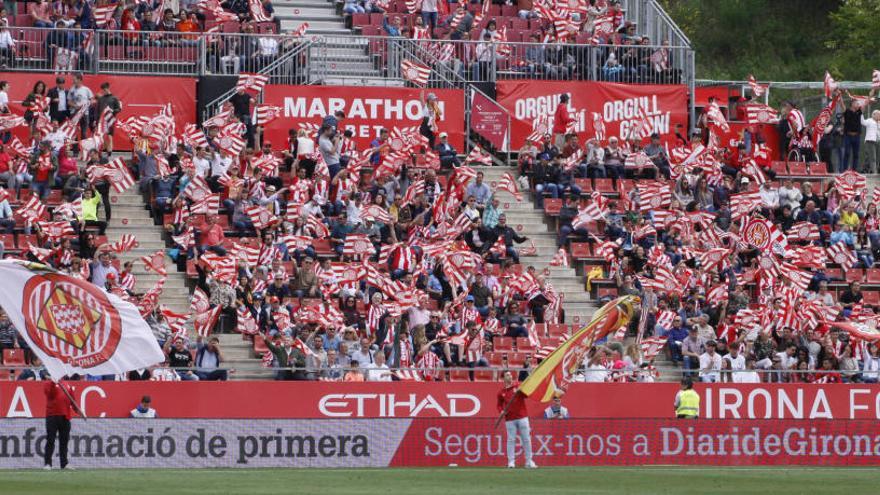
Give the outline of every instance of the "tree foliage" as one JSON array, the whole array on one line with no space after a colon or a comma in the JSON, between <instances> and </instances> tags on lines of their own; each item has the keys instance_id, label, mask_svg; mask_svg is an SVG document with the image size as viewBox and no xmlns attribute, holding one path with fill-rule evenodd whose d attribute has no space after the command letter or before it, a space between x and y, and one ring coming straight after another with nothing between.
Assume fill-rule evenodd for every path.
<instances>
[{"instance_id":1,"label":"tree foliage","mask_svg":"<svg viewBox=\"0 0 880 495\"><path fill-rule=\"evenodd\" d=\"M869 81L871 70L880 66L880 0L659 0L672 18L689 37L696 51L697 75L701 79L742 80L751 73L761 80L790 81L820 81L827 69L838 79Z\"/></svg>"}]
</instances>

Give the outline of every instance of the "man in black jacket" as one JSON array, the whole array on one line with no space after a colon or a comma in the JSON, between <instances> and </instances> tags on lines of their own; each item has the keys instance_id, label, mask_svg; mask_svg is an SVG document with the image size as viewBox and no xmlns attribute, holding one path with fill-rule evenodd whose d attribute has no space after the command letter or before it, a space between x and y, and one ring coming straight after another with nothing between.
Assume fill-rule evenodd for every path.
<instances>
[{"instance_id":1,"label":"man in black jacket","mask_svg":"<svg viewBox=\"0 0 880 495\"><path fill-rule=\"evenodd\" d=\"M517 265L519 262L519 256L515 247L513 246L514 242L518 243L522 243L529 239L527 236L521 236L514 231L515 230L506 224L506 214L501 214L499 217L499 222L492 231L494 235L493 244L500 238L503 238L507 256Z\"/></svg>"},{"instance_id":2,"label":"man in black jacket","mask_svg":"<svg viewBox=\"0 0 880 495\"><path fill-rule=\"evenodd\" d=\"M452 145L448 143L448 134L442 131L439 135L440 142L436 145L435 149L440 159L441 168L448 168L460 166L460 162L457 156L457 152Z\"/></svg>"},{"instance_id":3,"label":"man in black jacket","mask_svg":"<svg viewBox=\"0 0 880 495\"><path fill-rule=\"evenodd\" d=\"M574 233L579 236L584 237L589 237L589 230L582 228L574 228L573 223L574 219L578 216L579 212L577 201L577 196L571 195L566 197L566 202L560 210L558 218L559 231L557 242L558 247L562 247L566 245L568 241L568 236Z\"/></svg>"},{"instance_id":4,"label":"man in black jacket","mask_svg":"<svg viewBox=\"0 0 880 495\"><path fill-rule=\"evenodd\" d=\"M59 76L56 80L56 86L48 91L47 96L50 98L49 113L51 120L60 123L64 122L68 117L67 91L65 88L65 79Z\"/></svg>"}]
</instances>

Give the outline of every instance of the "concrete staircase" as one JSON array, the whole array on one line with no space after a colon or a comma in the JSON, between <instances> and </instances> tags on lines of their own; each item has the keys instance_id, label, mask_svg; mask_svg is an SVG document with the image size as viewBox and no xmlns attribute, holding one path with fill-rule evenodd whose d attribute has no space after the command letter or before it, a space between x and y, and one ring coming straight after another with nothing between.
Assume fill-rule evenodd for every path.
<instances>
[{"instance_id":1,"label":"concrete staircase","mask_svg":"<svg viewBox=\"0 0 880 495\"><path fill-rule=\"evenodd\" d=\"M309 49L309 84L379 86L403 86L403 80L398 78L387 79L378 57L369 53L369 38L356 36L345 25L344 16L338 12L335 1L329 0L279 0L273 3L276 17L280 20L282 32L295 29L305 22L309 23L308 36L318 35L321 40Z\"/></svg>"},{"instance_id":2,"label":"concrete staircase","mask_svg":"<svg viewBox=\"0 0 880 495\"><path fill-rule=\"evenodd\" d=\"M216 334L220 341L220 346L224 360L223 364L225 368L236 371L230 373L229 380L268 380L273 379L273 370L270 368L265 368L261 366L261 356L257 356L253 350L253 343L249 340L243 340L240 334L233 333L231 334Z\"/></svg>"},{"instance_id":3,"label":"concrete staircase","mask_svg":"<svg viewBox=\"0 0 880 495\"><path fill-rule=\"evenodd\" d=\"M135 261L133 272L136 278L135 292L142 293L150 289L162 277L154 272L148 272L140 260L142 256L151 255L158 250L166 248L162 226L155 226L143 197L135 185L120 195L111 190L110 199L112 206L112 218L108 225L107 235L110 242L119 241L124 234L133 234L138 244L134 249L119 256L121 261ZM189 310L190 304L189 290L186 285L185 273L178 273L170 258L166 258L166 267L168 274L160 302L176 312L185 312Z\"/></svg>"},{"instance_id":4,"label":"concrete staircase","mask_svg":"<svg viewBox=\"0 0 880 495\"><path fill-rule=\"evenodd\" d=\"M548 266L557 251L555 228L541 210L536 209L529 193L523 191L523 202L519 202L506 192L501 192L499 198L509 224L521 234L528 236L537 249L537 256L521 257L520 263L526 266L534 266L539 273L549 268L548 280L558 292L565 294L564 306L567 324L583 324L589 322L593 314L598 307L585 289L585 278L577 273L575 268ZM490 167L473 167L475 171L483 172L487 183L492 187L506 173L517 174L513 168L504 166L494 166ZM518 247L529 247L528 241Z\"/></svg>"},{"instance_id":5,"label":"concrete staircase","mask_svg":"<svg viewBox=\"0 0 880 495\"><path fill-rule=\"evenodd\" d=\"M280 22L282 31L289 31L295 29L305 22L309 24L308 34L329 35L343 35L350 34L350 30L345 27L342 16L337 13L335 2L324 0L278 0L273 3L275 16Z\"/></svg>"}]
</instances>

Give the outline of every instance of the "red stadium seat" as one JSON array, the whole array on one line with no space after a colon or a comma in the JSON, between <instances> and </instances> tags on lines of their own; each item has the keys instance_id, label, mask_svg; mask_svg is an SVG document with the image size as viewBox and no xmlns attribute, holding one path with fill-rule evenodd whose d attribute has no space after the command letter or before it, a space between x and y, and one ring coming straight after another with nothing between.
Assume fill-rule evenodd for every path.
<instances>
[{"instance_id":1,"label":"red stadium seat","mask_svg":"<svg viewBox=\"0 0 880 495\"><path fill-rule=\"evenodd\" d=\"M25 359L25 350L18 348L13 349L3 349L3 355L2 353L3 360L3 364L7 366L23 366L26 364Z\"/></svg>"},{"instance_id":2,"label":"red stadium seat","mask_svg":"<svg viewBox=\"0 0 880 495\"><path fill-rule=\"evenodd\" d=\"M332 249L331 244L329 239L313 239L312 246L314 247L315 251L318 256L334 256L336 252Z\"/></svg>"},{"instance_id":3,"label":"red stadium seat","mask_svg":"<svg viewBox=\"0 0 880 495\"><path fill-rule=\"evenodd\" d=\"M869 291L865 290L867 291L863 291L863 303L874 306L880 306L880 291Z\"/></svg>"},{"instance_id":4,"label":"red stadium seat","mask_svg":"<svg viewBox=\"0 0 880 495\"><path fill-rule=\"evenodd\" d=\"M785 161L775 161L771 163L771 170L778 175L788 175L788 169L787 165Z\"/></svg>"},{"instance_id":5,"label":"red stadium seat","mask_svg":"<svg viewBox=\"0 0 880 495\"><path fill-rule=\"evenodd\" d=\"M866 271L866 279L867 283L876 284L880 284L880 269L876 268L871 268Z\"/></svg>"},{"instance_id":6,"label":"red stadium seat","mask_svg":"<svg viewBox=\"0 0 880 495\"><path fill-rule=\"evenodd\" d=\"M827 163L823 162L812 162L808 164L808 170L810 175L829 175Z\"/></svg>"},{"instance_id":7,"label":"red stadium seat","mask_svg":"<svg viewBox=\"0 0 880 495\"><path fill-rule=\"evenodd\" d=\"M597 298L608 297L613 297L611 298L617 297L618 291L617 293L617 288L597 288Z\"/></svg>"},{"instance_id":8,"label":"red stadium seat","mask_svg":"<svg viewBox=\"0 0 880 495\"><path fill-rule=\"evenodd\" d=\"M806 163L802 162L789 162L788 165L789 175L796 176L804 176L808 175L807 171L807 167Z\"/></svg>"},{"instance_id":9,"label":"red stadium seat","mask_svg":"<svg viewBox=\"0 0 880 495\"><path fill-rule=\"evenodd\" d=\"M526 353L522 352L517 352L508 354L508 366L511 368L522 368L525 363Z\"/></svg>"},{"instance_id":10,"label":"red stadium seat","mask_svg":"<svg viewBox=\"0 0 880 495\"><path fill-rule=\"evenodd\" d=\"M602 193L612 193L616 192L613 184L613 180L608 178L597 178L595 180L596 190Z\"/></svg>"},{"instance_id":11,"label":"red stadium seat","mask_svg":"<svg viewBox=\"0 0 880 495\"><path fill-rule=\"evenodd\" d=\"M493 339L493 347L495 351L513 351L513 344L514 340L509 337L497 337Z\"/></svg>"},{"instance_id":12,"label":"red stadium seat","mask_svg":"<svg viewBox=\"0 0 880 495\"><path fill-rule=\"evenodd\" d=\"M263 354L269 350L264 338L263 335L258 333L254 335L254 351L259 355Z\"/></svg>"},{"instance_id":13,"label":"red stadium seat","mask_svg":"<svg viewBox=\"0 0 880 495\"><path fill-rule=\"evenodd\" d=\"M591 256L591 248L589 243L583 242L572 242L570 246L571 246L571 255L573 259L578 260L587 258Z\"/></svg>"},{"instance_id":14,"label":"red stadium seat","mask_svg":"<svg viewBox=\"0 0 880 495\"><path fill-rule=\"evenodd\" d=\"M470 381L470 375L469 370L465 369L453 369L449 371L449 381Z\"/></svg>"},{"instance_id":15,"label":"red stadium seat","mask_svg":"<svg viewBox=\"0 0 880 495\"><path fill-rule=\"evenodd\" d=\"M516 348L518 352L533 351L535 348L530 342L529 338L525 337L516 337Z\"/></svg>"},{"instance_id":16,"label":"red stadium seat","mask_svg":"<svg viewBox=\"0 0 880 495\"><path fill-rule=\"evenodd\" d=\"M544 209L546 214L552 216L558 216L560 212L562 205L562 200L558 198L546 198L544 201Z\"/></svg>"},{"instance_id":17,"label":"red stadium seat","mask_svg":"<svg viewBox=\"0 0 880 495\"><path fill-rule=\"evenodd\" d=\"M496 352L489 352L485 354L485 357L490 366L495 367L502 367L505 355L504 353Z\"/></svg>"},{"instance_id":18,"label":"red stadium seat","mask_svg":"<svg viewBox=\"0 0 880 495\"><path fill-rule=\"evenodd\" d=\"M494 370L484 369L475 369L474 374L474 381L496 381L496 374Z\"/></svg>"},{"instance_id":19,"label":"red stadium seat","mask_svg":"<svg viewBox=\"0 0 880 495\"><path fill-rule=\"evenodd\" d=\"M14 234L0 234L0 241L5 251L11 250L15 250L16 248L15 242L15 238Z\"/></svg>"},{"instance_id":20,"label":"red stadium seat","mask_svg":"<svg viewBox=\"0 0 880 495\"><path fill-rule=\"evenodd\" d=\"M846 282L851 283L856 281L860 282L864 280L865 276L863 269L859 268L852 268L845 272L845 278Z\"/></svg>"},{"instance_id":21,"label":"red stadium seat","mask_svg":"<svg viewBox=\"0 0 880 495\"><path fill-rule=\"evenodd\" d=\"M568 325L562 324L548 324L548 335L551 337L557 338L562 336L568 334L568 329L569 331Z\"/></svg>"},{"instance_id":22,"label":"red stadium seat","mask_svg":"<svg viewBox=\"0 0 880 495\"><path fill-rule=\"evenodd\" d=\"M15 380L15 374L13 370L4 369L0 369L0 381L10 381Z\"/></svg>"}]
</instances>

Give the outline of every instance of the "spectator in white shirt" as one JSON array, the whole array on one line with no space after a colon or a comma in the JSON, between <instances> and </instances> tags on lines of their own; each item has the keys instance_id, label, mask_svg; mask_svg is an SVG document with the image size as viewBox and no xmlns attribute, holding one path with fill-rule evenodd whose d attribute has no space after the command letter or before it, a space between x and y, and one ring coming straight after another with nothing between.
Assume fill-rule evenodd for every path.
<instances>
[{"instance_id":1,"label":"spectator in white shirt","mask_svg":"<svg viewBox=\"0 0 880 495\"><path fill-rule=\"evenodd\" d=\"M544 419L569 419L569 412L567 408L561 404L561 396L554 396L553 400L551 405L545 409L544 414Z\"/></svg>"},{"instance_id":2,"label":"spectator in white shirt","mask_svg":"<svg viewBox=\"0 0 880 495\"><path fill-rule=\"evenodd\" d=\"M8 65L14 65L14 54L16 42L12 37L6 23L6 19L2 19L0 25L0 68L7 68Z\"/></svg>"},{"instance_id":3,"label":"spectator in white shirt","mask_svg":"<svg viewBox=\"0 0 880 495\"><path fill-rule=\"evenodd\" d=\"M868 347L868 355L863 357L863 366L862 381L866 383L878 383L880 380L880 354L880 349L877 344L870 344Z\"/></svg>"},{"instance_id":4,"label":"spectator in white shirt","mask_svg":"<svg viewBox=\"0 0 880 495\"><path fill-rule=\"evenodd\" d=\"M720 381L721 360L721 356L715 352L716 348L716 344L715 341L710 341L705 344L705 352L699 356L700 368L700 375L701 381L714 383Z\"/></svg>"},{"instance_id":5,"label":"spectator in white shirt","mask_svg":"<svg viewBox=\"0 0 880 495\"><path fill-rule=\"evenodd\" d=\"M761 186L760 194L764 208L767 210L767 213L774 211L779 207L780 199L778 191L774 188L773 188L771 183L768 181Z\"/></svg>"},{"instance_id":6,"label":"spectator in white shirt","mask_svg":"<svg viewBox=\"0 0 880 495\"><path fill-rule=\"evenodd\" d=\"M782 206L788 206L791 208L793 217L797 214L797 211L800 207L800 203L803 197L803 196L799 188L794 187L791 179L788 178L783 181L783 185L778 189L779 205Z\"/></svg>"},{"instance_id":7,"label":"spectator in white shirt","mask_svg":"<svg viewBox=\"0 0 880 495\"><path fill-rule=\"evenodd\" d=\"M204 178L208 176L211 170L211 160L207 149L203 147L199 147L196 151L196 155L192 159L197 176Z\"/></svg>"},{"instance_id":8,"label":"spectator in white shirt","mask_svg":"<svg viewBox=\"0 0 880 495\"><path fill-rule=\"evenodd\" d=\"M880 110L874 110L871 114L871 118L867 119L863 116L860 116L862 125L866 130L865 138L866 158L865 172L873 174L878 173L878 160L880 160L880 127Z\"/></svg>"},{"instance_id":9,"label":"spectator in white shirt","mask_svg":"<svg viewBox=\"0 0 880 495\"><path fill-rule=\"evenodd\" d=\"M733 374L734 383L762 383L759 374L754 370L755 362L755 358L751 356L745 360L745 371Z\"/></svg>"},{"instance_id":10,"label":"spectator in white shirt","mask_svg":"<svg viewBox=\"0 0 880 495\"><path fill-rule=\"evenodd\" d=\"M725 369L730 371L730 381L737 382L738 376L740 373L746 369L746 359L739 351L739 345L735 344L730 347L730 352L722 358L722 359L725 364Z\"/></svg>"},{"instance_id":11,"label":"spectator in white shirt","mask_svg":"<svg viewBox=\"0 0 880 495\"><path fill-rule=\"evenodd\" d=\"M374 353L374 363L367 367L361 367L365 368L366 381L378 381L387 382L392 381L392 378L390 370L385 361L384 351L380 349Z\"/></svg>"}]
</instances>

